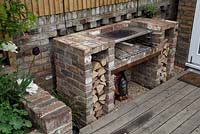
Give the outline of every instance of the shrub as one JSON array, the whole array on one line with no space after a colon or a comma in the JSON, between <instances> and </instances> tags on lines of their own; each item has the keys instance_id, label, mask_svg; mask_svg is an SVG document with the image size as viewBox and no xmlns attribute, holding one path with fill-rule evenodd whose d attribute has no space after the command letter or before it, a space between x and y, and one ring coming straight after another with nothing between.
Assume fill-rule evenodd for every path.
<instances>
[{"instance_id":1,"label":"shrub","mask_svg":"<svg viewBox=\"0 0 200 134\"><path fill-rule=\"evenodd\" d=\"M21 0L4 0L3 4L0 3L0 31L3 36L7 35L11 37L12 36L16 35L16 34L24 32L34 26L36 18L33 14L33 13L28 10L26 6L22 3L21 4Z\"/></svg>"},{"instance_id":2,"label":"shrub","mask_svg":"<svg viewBox=\"0 0 200 134\"><path fill-rule=\"evenodd\" d=\"M156 14L157 8L155 5L151 4L148 4L144 6L143 9L143 15L148 18L151 18Z\"/></svg>"}]
</instances>

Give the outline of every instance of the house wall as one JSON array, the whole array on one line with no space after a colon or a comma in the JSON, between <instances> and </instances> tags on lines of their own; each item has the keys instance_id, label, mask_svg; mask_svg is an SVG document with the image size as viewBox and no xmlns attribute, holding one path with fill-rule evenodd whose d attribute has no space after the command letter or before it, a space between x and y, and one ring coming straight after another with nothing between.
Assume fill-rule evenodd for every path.
<instances>
[{"instance_id":1,"label":"house wall","mask_svg":"<svg viewBox=\"0 0 200 134\"><path fill-rule=\"evenodd\" d=\"M178 19L179 25L178 34L179 34L177 43L176 58L176 64L183 67L185 66L185 62L187 61L189 50L190 45L190 41L192 30L194 16L196 4L196 0L180 0L179 2Z\"/></svg>"},{"instance_id":2,"label":"house wall","mask_svg":"<svg viewBox=\"0 0 200 134\"><path fill-rule=\"evenodd\" d=\"M158 8L159 10L162 5L165 9L165 10L160 17L165 17L165 13L169 15L170 11L171 0L150 0L152 1L146 0L133 0L128 2L119 4L105 6L72 12L63 13L54 15L38 17L37 26L33 29L29 31L29 38L20 37L16 37L17 41L16 44L20 47L20 51L17 55L17 62L19 70L24 71L28 71L28 68L32 61L33 57L32 52L32 48L36 46L40 48L41 52L36 58L33 66L31 70L35 78L35 82L45 89L49 89L55 88L53 84L54 82L54 67L52 63L54 62L51 53L52 49L52 40L53 38L84 30L93 28L117 22L124 20L131 19L141 14L142 6L152 2L159 7Z\"/></svg>"}]
</instances>

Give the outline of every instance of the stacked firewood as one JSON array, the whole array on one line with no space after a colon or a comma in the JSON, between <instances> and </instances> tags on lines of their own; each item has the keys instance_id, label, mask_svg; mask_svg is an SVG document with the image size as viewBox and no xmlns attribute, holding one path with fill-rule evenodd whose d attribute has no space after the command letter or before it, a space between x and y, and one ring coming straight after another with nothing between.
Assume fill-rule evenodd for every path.
<instances>
[{"instance_id":1,"label":"stacked firewood","mask_svg":"<svg viewBox=\"0 0 200 134\"><path fill-rule=\"evenodd\" d=\"M100 58L102 59L95 59L94 61L94 58L92 62L93 68L92 76L93 82L93 92L92 90L93 98L93 114L95 119L96 119L100 118L103 114L103 105L105 105L106 101L106 96L105 89L104 89L106 85L106 80L105 76L106 70L105 71L106 62L107 62L105 58Z\"/></svg>"},{"instance_id":2,"label":"stacked firewood","mask_svg":"<svg viewBox=\"0 0 200 134\"><path fill-rule=\"evenodd\" d=\"M162 52L161 53L160 58L161 66L160 75L160 79L161 83L165 82L167 79L167 67L168 59L169 49L169 45L167 42L164 47Z\"/></svg>"}]
</instances>

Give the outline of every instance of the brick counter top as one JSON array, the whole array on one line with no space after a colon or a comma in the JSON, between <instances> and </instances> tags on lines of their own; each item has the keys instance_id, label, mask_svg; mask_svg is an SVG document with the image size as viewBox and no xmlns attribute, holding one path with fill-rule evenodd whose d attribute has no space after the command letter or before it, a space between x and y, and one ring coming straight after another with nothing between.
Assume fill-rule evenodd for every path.
<instances>
[{"instance_id":1,"label":"brick counter top","mask_svg":"<svg viewBox=\"0 0 200 134\"><path fill-rule=\"evenodd\" d=\"M93 91L94 81L93 77L95 57L105 59L106 62L103 68L106 83L103 89L104 95L106 95L104 103L101 108L103 114L108 113L114 109L114 90L115 88L112 74L132 68L132 78L137 82L144 85L149 88L152 88L167 80L167 76L173 71L174 64L176 37L176 27L177 23L165 20L150 19L142 18L138 18L129 21L125 21L77 33L72 34L54 39L53 48L56 73L57 92L72 100L77 97L80 103L79 105L83 110L84 115L81 119L83 124L89 124L95 120L94 116ZM124 36L123 42L116 43L116 38L102 37L101 35L115 31L119 31L123 29L127 29L129 27L139 27L150 31L134 40L128 40L124 41L125 37ZM140 50L137 51L137 45L143 45ZM130 47L126 50L123 48L125 44ZM143 42L137 41L137 39L142 41Z\"/></svg>"}]
</instances>

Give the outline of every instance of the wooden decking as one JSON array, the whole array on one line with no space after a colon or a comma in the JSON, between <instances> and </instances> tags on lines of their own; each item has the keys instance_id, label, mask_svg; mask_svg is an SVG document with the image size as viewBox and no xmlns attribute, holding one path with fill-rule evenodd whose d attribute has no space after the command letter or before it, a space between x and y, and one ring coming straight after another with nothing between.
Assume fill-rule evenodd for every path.
<instances>
[{"instance_id":1,"label":"wooden decking","mask_svg":"<svg viewBox=\"0 0 200 134\"><path fill-rule=\"evenodd\" d=\"M87 126L81 130L81 134L200 134L200 88L196 87L180 81L175 78L173 79L141 96L124 106L113 112L103 117L99 120Z\"/></svg>"}]
</instances>

